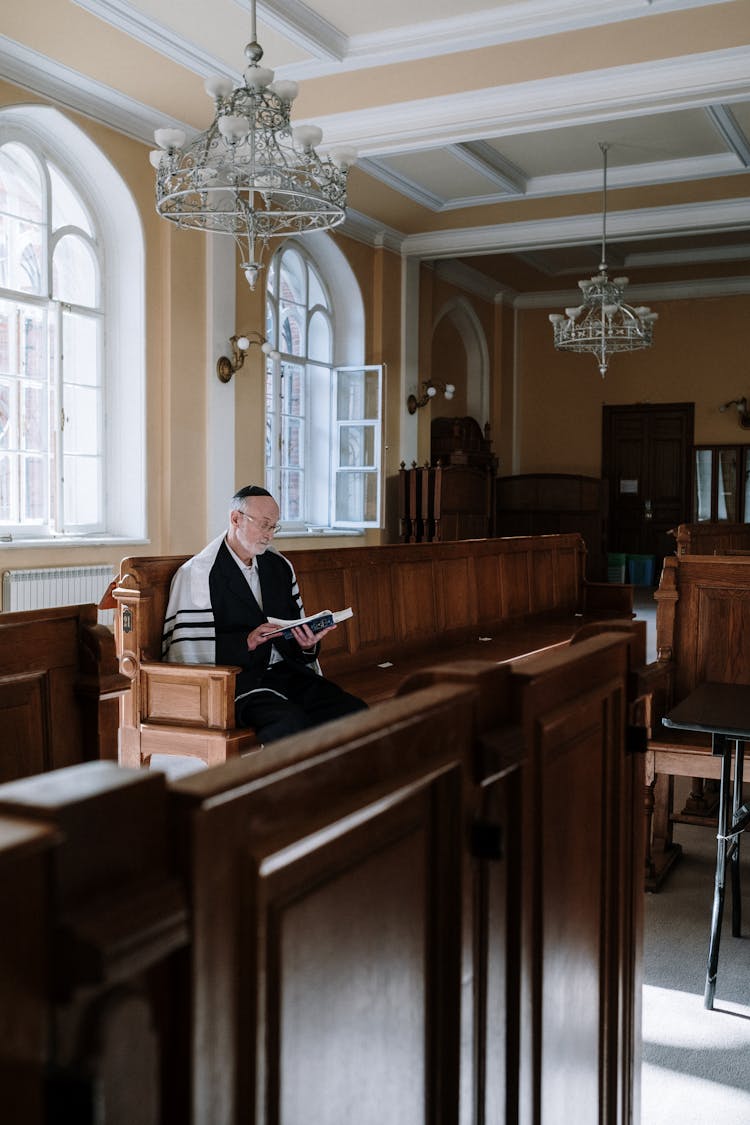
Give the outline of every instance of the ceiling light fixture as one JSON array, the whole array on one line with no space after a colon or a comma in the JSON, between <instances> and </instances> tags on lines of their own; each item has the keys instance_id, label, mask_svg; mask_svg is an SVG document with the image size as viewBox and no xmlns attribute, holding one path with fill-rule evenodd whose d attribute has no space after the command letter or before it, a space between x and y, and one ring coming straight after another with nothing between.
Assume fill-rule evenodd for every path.
<instances>
[{"instance_id":1,"label":"ceiling light fixture","mask_svg":"<svg viewBox=\"0 0 750 1125\"><path fill-rule=\"evenodd\" d=\"M549 314L554 331L554 346L559 350L593 354L598 361L600 374L604 379L610 358L614 353L638 350L651 346L653 342L653 327L658 315L645 306L633 308L623 301L623 291L628 282L626 277L609 279L606 261L607 144L600 143L603 160L603 206L601 260L598 274L589 280L582 280L578 283L583 295L583 303L579 306L565 309L565 314Z\"/></svg>"},{"instance_id":2,"label":"ceiling light fixture","mask_svg":"<svg viewBox=\"0 0 750 1125\"><path fill-rule=\"evenodd\" d=\"M352 151L343 149L322 157L316 151L323 133L312 123L292 128L290 121L291 104L298 92L297 82L274 80L274 72L260 65L263 51L256 39L256 0L250 0L251 38L244 51L248 64L242 85L236 88L228 78L206 79L205 90L215 101L215 117L210 127L187 142L184 130L169 128L155 130L155 141L160 147L149 155L156 172L156 211L179 227L233 235L241 251L241 267L252 290L260 273L264 251L270 239L334 228L345 218L347 172L356 157Z\"/></svg>"}]
</instances>

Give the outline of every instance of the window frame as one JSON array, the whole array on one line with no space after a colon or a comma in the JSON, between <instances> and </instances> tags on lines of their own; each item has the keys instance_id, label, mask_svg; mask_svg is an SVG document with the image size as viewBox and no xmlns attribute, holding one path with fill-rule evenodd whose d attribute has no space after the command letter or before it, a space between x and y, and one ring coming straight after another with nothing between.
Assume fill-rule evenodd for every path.
<instances>
[{"instance_id":1,"label":"window frame","mask_svg":"<svg viewBox=\"0 0 750 1125\"><path fill-rule=\"evenodd\" d=\"M353 532L383 526L383 405L384 379L382 365L335 362L340 345L337 335L337 298L341 299L341 279L332 279L328 273L337 266L328 253L319 255L307 249L314 241L311 236L303 246L301 240L288 239L276 250L269 269L265 295L266 306L265 321L267 339L279 354L279 359L266 358L265 368L266 392L264 399L264 471L266 488L280 500L282 535ZM378 418L355 420L373 428L375 435L376 518L343 521L335 519L336 478L341 469L337 464L339 419L335 418L339 372L378 371ZM304 453L300 469L303 479L300 519L285 518L285 493L281 485L285 467L274 451L283 448L283 420L280 405L283 389L284 367L288 364L303 368L304 392ZM304 288L304 355L295 355L285 350L287 342L281 339L285 298L281 292L285 255L290 252L300 258L305 271ZM311 327L323 317L328 324L329 358L310 354ZM269 411L269 399L279 398L279 406ZM352 358L357 358L350 341L346 350ZM319 241L313 249L324 249ZM327 387L322 386L321 378L326 378ZM272 460L268 460L269 440Z\"/></svg>"},{"instance_id":2,"label":"window frame","mask_svg":"<svg viewBox=\"0 0 750 1125\"><path fill-rule=\"evenodd\" d=\"M750 494L746 484L750 478L750 443L702 443L693 445L693 522L698 523L716 522L721 523L743 523L750 522ZM720 490L719 469L721 454L730 451L735 454L736 460L735 493L735 510L732 516L720 517L719 512L719 494ZM699 495L697 465L699 452L711 453L710 512L709 517L699 518Z\"/></svg>"},{"instance_id":3,"label":"window frame","mask_svg":"<svg viewBox=\"0 0 750 1125\"><path fill-rule=\"evenodd\" d=\"M105 504L101 528L84 531L74 527L62 533L52 529L50 519L43 530L38 526L9 534L7 522L2 528L2 548L148 543L146 385L146 250L142 216L130 187L102 148L80 127L51 105L27 105L0 106L0 143L16 142L31 152L37 161L53 166L77 198L96 238L100 305L104 319L101 343L103 357L102 408L106 429L101 450L107 455L100 482ZM89 242L92 233L76 226L76 233ZM44 301L52 292L50 276ZM8 295L15 299L18 290L10 290Z\"/></svg>"}]
</instances>

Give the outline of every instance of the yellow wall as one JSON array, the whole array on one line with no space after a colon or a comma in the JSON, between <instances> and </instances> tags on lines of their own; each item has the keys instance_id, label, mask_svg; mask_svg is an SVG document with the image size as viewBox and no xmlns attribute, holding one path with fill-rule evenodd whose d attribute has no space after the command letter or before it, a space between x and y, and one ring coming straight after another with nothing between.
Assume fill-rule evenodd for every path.
<instances>
[{"instance_id":1,"label":"yellow wall","mask_svg":"<svg viewBox=\"0 0 750 1125\"><path fill-rule=\"evenodd\" d=\"M733 398L750 394L750 369L747 362L746 343L750 329L750 303L746 295L711 299L688 299L651 303L658 315L651 349L614 357L603 380L593 356L555 352L552 343L552 328L548 320L548 310L526 310L517 315L519 371L518 430L519 472L561 472L599 475L601 470L601 408L603 404L695 402L695 443L739 443L747 438L731 412L719 413L719 405ZM503 476L512 471L504 464Z\"/></svg>"}]
</instances>

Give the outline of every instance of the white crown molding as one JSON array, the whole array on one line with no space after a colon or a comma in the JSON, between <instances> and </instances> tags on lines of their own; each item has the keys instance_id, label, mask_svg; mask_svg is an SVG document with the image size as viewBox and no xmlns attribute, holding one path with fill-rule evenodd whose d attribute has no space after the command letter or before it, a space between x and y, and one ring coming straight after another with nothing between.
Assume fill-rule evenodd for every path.
<instances>
[{"instance_id":1,"label":"white crown molding","mask_svg":"<svg viewBox=\"0 0 750 1125\"><path fill-rule=\"evenodd\" d=\"M403 233L377 221L351 207L347 207L345 221L337 228L338 232L366 245L385 248L396 253L401 254L404 237Z\"/></svg>"},{"instance_id":2,"label":"white crown molding","mask_svg":"<svg viewBox=\"0 0 750 1125\"><path fill-rule=\"evenodd\" d=\"M415 181L391 168L380 160L367 158L357 160L357 167L362 171L397 191L404 196L434 212L441 212L449 207L449 201L416 183Z\"/></svg>"},{"instance_id":3,"label":"white crown molding","mask_svg":"<svg viewBox=\"0 0 750 1125\"><path fill-rule=\"evenodd\" d=\"M635 19L649 18L652 14L710 6L725 0L655 0L644 9L644 0L584 0L573 6L566 0L525 0L494 10L482 10L450 18L348 37L300 0L257 0L257 15L269 27L313 56L309 61L276 67L277 77L308 78L475 49L491 45L530 39ZM129 0L72 0L89 13L203 77L220 74L237 79L240 71L230 68L178 32L138 10ZM249 11L249 0L234 0L241 9Z\"/></svg>"},{"instance_id":4,"label":"white crown molding","mask_svg":"<svg viewBox=\"0 0 750 1125\"><path fill-rule=\"evenodd\" d=\"M318 117L316 122L323 129L328 147L340 144L352 145L361 156L384 155L484 138L608 121L616 118L704 106L705 101L729 103L750 97L750 45L727 50L630 65L398 103Z\"/></svg>"},{"instance_id":5,"label":"white crown molding","mask_svg":"<svg viewBox=\"0 0 750 1125\"><path fill-rule=\"evenodd\" d=\"M624 268L680 266L699 263L739 261L750 260L750 244L718 246L667 251L663 250L652 253L642 252L625 255Z\"/></svg>"},{"instance_id":6,"label":"white crown molding","mask_svg":"<svg viewBox=\"0 0 750 1125\"><path fill-rule=\"evenodd\" d=\"M220 76L239 81L241 76L239 69L230 67L189 40L139 10L126 0L72 0L75 4L102 21L112 26L188 70L203 77ZM239 47L238 58L241 58L242 43Z\"/></svg>"},{"instance_id":7,"label":"white crown molding","mask_svg":"<svg viewBox=\"0 0 750 1125\"><path fill-rule=\"evenodd\" d=\"M602 217L600 212L586 215L430 232L406 236L401 249L406 257L442 258L476 254L511 252L556 246L572 246L597 240L601 235ZM631 240L679 234L694 235L731 230L745 230L750 209L750 198L741 198L667 207L607 213L607 237Z\"/></svg>"},{"instance_id":8,"label":"white crown molding","mask_svg":"<svg viewBox=\"0 0 750 1125\"><path fill-rule=\"evenodd\" d=\"M153 133L156 128L167 126L185 128L189 135L192 131L181 122L115 91L110 87L89 78L4 36L0 36L0 73L10 82L110 127L129 137L153 145Z\"/></svg>"},{"instance_id":9,"label":"white crown molding","mask_svg":"<svg viewBox=\"0 0 750 1125\"><path fill-rule=\"evenodd\" d=\"M499 285L497 281L478 270L459 261L437 261L431 265L436 275L447 282L455 285L465 292L469 292L491 303L503 303L512 304L518 295L516 291L507 286Z\"/></svg>"},{"instance_id":10,"label":"white crown molding","mask_svg":"<svg viewBox=\"0 0 750 1125\"><path fill-rule=\"evenodd\" d=\"M568 0L520 0L515 4L463 13L454 17L390 29L382 32L354 35L346 39L346 49L337 72L373 67L472 50L494 45L532 39L635 19L646 19L653 15L714 5L724 0L657 0L646 7L643 0L582 0L573 6ZM293 66L294 74L301 79L325 76L333 71L330 65L313 60ZM292 68L278 67L279 76L292 77Z\"/></svg>"},{"instance_id":11,"label":"white crown molding","mask_svg":"<svg viewBox=\"0 0 750 1125\"><path fill-rule=\"evenodd\" d=\"M750 294L750 276L731 278L700 279L692 281L629 285L624 293L628 304L648 302L653 303L670 300L722 298ZM550 308L559 309L580 302L580 289L572 290L521 294L512 301L515 309L537 309Z\"/></svg>"}]
</instances>

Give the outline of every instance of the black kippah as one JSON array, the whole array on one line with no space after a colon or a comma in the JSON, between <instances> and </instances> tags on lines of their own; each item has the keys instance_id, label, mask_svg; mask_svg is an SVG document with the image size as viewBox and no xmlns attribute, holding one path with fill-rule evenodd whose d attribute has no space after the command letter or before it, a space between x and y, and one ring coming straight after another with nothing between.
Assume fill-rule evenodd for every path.
<instances>
[{"instance_id":1,"label":"black kippah","mask_svg":"<svg viewBox=\"0 0 750 1125\"><path fill-rule=\"evenodd\" d=\"M232 500L241 500L249 497L262 496L266 496L270 497L272 495L266 489L256 485L249 485L242 488L235 493Z\"/></svg>"}]
</instances>

